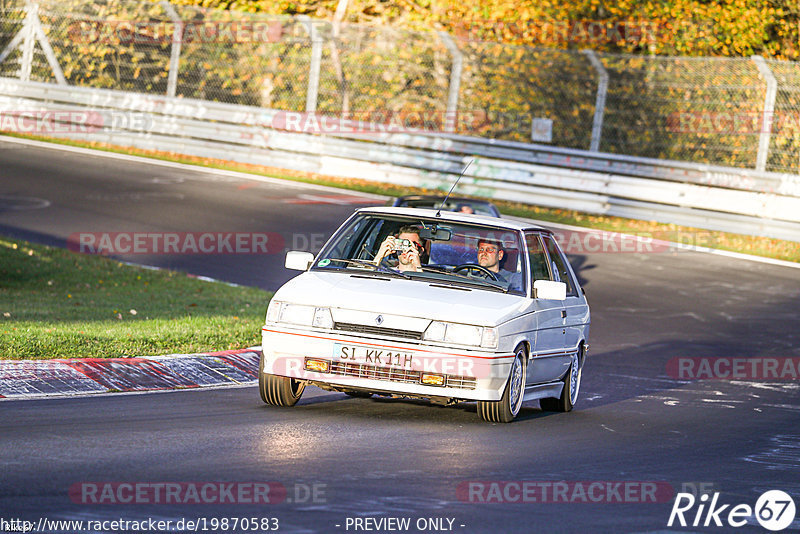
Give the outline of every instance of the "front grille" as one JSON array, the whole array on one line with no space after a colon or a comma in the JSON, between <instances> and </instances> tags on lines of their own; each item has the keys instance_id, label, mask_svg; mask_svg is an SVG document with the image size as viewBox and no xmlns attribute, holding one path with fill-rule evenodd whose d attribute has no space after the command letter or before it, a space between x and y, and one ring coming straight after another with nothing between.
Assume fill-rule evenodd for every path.
<instances>
[{"instance_id":1,"label":"front grille","mask_svg":"<svg viewBox=\"0 0 800 534\"><path fill-rule=\"evenodd\" d=\"M359 378L378 379L406 383L419 383L420 375L419 371L414 371L397 368L382 367L365 364L358 364L346 362L337 362L335 361L331 363L330 373L343 376L347 376Z\"/></svg>"},{"instance_id":2,"label":"front grille","mask_svg":"<svg viewBox=\"0 0 800 534\"><path fill-rule=\"evenodd\" d=\"M410 331L401 329L385 328L376 326L348 323L336 322L333 329L342 331L395 337L418 340L422 339L423 332Z\"/></svg>"},{"instance_id":3,"label":"front grille","mask_svg":"<svg viewBox=\"0 0 800 534\"><path fill-rule=\"evenodd\" d=\"M413 384L420 384L421 372L397 368L383 367L365 364L360 364L337 361L332 361L330 367L330 374L360 378L374 379ZM453 375L445 375L445 386L449 387L473 390L476 388L476 378Z\"/></svg>"},{"instance_id":4,"label":"front grille","mask_svg":"<svg viewBox=\"0 0 800 534\"><path fill-rule=\"evenodd\" d=\"M468 377L452 375L446 375L446 385L450 387L466 389L473 390L476 388L476 379L473 377Z\"/></svg>"}]
</instances>

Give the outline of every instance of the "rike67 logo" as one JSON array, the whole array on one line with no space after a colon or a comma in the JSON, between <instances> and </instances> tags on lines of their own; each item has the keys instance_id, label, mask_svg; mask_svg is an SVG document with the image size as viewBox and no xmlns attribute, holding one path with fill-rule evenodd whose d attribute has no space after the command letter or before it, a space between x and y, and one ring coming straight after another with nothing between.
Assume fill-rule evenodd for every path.
<instances>
[{"instance_id":1,"label":"rike67 logo","mask_svg":"<svg viewBox=\"0 0 800 534\"><path fill-rule=\"evenodd\" d=\"M761 527L771 531L782 531L791 525L795 519L796 509L793 499L785 492L778 490L771 490L762 494L757 500L754 508L747 504L718 504L720 492L715 492L711 498L708 494L703 494L697 499L692 493L677 493L667 524L668 527L677 526L707 527L714 526L721 527L725 526L738 528L748 524L753 516Z\"/></svg>"}]
</instances>

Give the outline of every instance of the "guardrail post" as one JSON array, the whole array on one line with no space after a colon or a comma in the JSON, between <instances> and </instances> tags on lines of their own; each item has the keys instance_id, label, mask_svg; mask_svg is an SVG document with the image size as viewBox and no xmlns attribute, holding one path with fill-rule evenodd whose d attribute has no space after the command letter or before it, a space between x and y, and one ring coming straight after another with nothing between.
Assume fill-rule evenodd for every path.
<instances>
[{"instance_id":1,"label":"guardrail post","mask_svg":"<svg viewBox=\"0 0 800 534\"><path fill-rule=\"evenodd\" d=\"M160 4L175 24L171 46L170 64L169 68L167 90L167 96L172 97L176 97L177 80L178 76L181 47L183 32L183 23L180 17L177 13L172 5L166 0L162 0Z\"/></svg>"},{"instance_id":2,"label":"guardrail post","mask_svg":"<svg viewBox=\"0 0 800 534\"><path fill-rule=\"evenodd\" d=\"M319 34L313 21L307 16L300 16L299 19L306 25L312 45L309 69L309 75L306 99L306 105L305 109L307 113L312 113L316 112L317 105L321 62L323 47L323 41Z\"/></svg>"},{"instance_id":3,"label":"guardrail post","mask_svg":"<svg viewBox=\"0 0 800 534\"><path fill-rule=\"evenodd\" d=\"M774 116L774 108L777 90L777 81L762 56L755 55L751 57L758 69L761 76L767 84L767 88L764 102L764 106L760 123L759 142L756 165L756 170L761 171L765 171L768 156L771 133Z\"/></svg>"},{"instance_id":4,"label":"guardrail post","mask_svg":"<svg viewBox=\"0 0 800 534\"><path fill-rule=\"evenodd\" d=\"M452 57L452 65L449 86L445 121L444 122L444 130L449 133L455 132L456 128L461 76L463 65L463 55L449 34L443 31L437 32Z\"/></svg>"},{"instance_id":5,"label":"guardrail post","mask_svg":"<svg viewBox=\"0 0 800 534\"><path fill-rule=\"evenodd\" d=\"M599 152L601 138L609 77L607 71L598 58L594 50L585 49L580 52L585 54L596 71L599 79L596 99L591 138L590 151Z\"/></svg>"},{"instance_id":6,"label":"guardrail post","mask_svg":"<svg viewBox=\"0 0 800 534\"><path fill-rule=\"evenodd\" d=\"M23 29L24 39L22 50L20 77L21 81L30 81L35 41L35 26L34 22L38 17L38 5L34 3L28 3L26 6L26 16Z\"/></svg>"}]
</instances>

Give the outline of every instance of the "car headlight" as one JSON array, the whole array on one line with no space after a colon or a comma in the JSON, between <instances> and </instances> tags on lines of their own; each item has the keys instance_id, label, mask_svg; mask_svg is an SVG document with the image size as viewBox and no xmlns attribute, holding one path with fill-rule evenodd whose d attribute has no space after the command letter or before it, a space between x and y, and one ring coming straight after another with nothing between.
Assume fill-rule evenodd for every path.
<instances>
[{"instance_id":1,"label":"car headlight","mask_svg":"<svg viewBox=\"0 0 800 534\"><path fill-rule=\"evenodd\" d=\"M481 345L482 328L475 326L451 323L447 325L444 341L448 343L459 343L469 345Z\"/></svg>"},{"instance_id":2,"label":"car headlight","mask_svg":"<svg viewBox=\"0 0 800 534\"><path fill-rule=\"evenodd\" d=\"M312 306L284 303L281 310L278 321L281 322L309 326L312 324L314 315L315 308Z\"/></svg>"},{"instance_id":3,"label":"car headlight","mask_svg":"<svg viewBox=\"0 0 800 534\"><path fill-rule=\"evenodd\" d=\"M488 348L496 348L498 344L498 334L496 328L475 326L471 325L433 321L428 327L423 335L423 340L444 342L453 344L478 346Z\"/></svg>"},{"instance_id":4,"label":"car headlight","mask_svg":"<svg viewBox=\"0 0 800 534\"><path fill-rule=\"evenodd\" d=\"M272 301L269 306L267 312L266 320L270 322L285 323L329 329L333 327L333 319L329 308L304 305L276 301Z\"/></svg>"},{"instance_id":5,"label":"car headlight","mask_svg":"<svg viewBox=\"0 0 800 534\"><path fill-rule=\"evenodd\" d=\"M446 330L446 324L442 322L433 321L424 332L423 337L424 340L437 341L444 341Z\"/></svg>"}]
</instances>

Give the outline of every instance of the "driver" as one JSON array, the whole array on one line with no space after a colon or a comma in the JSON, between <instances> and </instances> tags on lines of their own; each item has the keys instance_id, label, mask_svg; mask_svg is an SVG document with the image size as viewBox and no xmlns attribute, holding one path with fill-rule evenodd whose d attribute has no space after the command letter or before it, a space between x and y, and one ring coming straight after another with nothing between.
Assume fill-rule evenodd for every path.
<instances>
[{"instance_id":1,"label":"driver","mask_svg":"<svg viewBox=\"0 0 800 534\"><path fill-rule=\"evenodd\" d=\"M521 274L517 272L512 272L500 267L500 263L503 259L505 254L501 243L497 241L481 238L478 242L477 252L478 264L493 273L499 282L508 284L508 289L521 290Z\"/></svg>"},{"instance_id":2,"label":"driver","mask_svg":"<svg viewBox=\"0 0 800 534\"><path fill-rule=\"evenodd\" d=\"M421 238L419 227L412 225L401 226L395 236L390 235L383 241L373 262L403 271L422 271L421 263L425 253L425 247Z\"/></svg>"}]
</instances>

